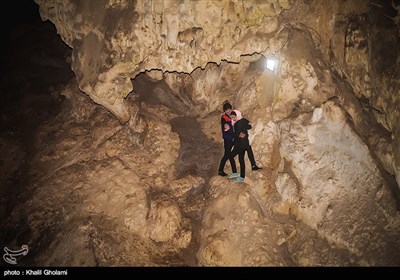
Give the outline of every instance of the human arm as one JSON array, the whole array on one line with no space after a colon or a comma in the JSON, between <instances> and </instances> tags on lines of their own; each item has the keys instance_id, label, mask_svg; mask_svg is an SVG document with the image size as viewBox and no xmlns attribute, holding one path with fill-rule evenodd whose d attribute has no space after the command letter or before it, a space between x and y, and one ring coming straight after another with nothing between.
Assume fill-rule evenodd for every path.
<instances>
[{"instance_id":1,"label":"human arm","mask_svg":"<svg viewBox=\"0 0 400 280\"><path fill-rule=\"evenodd\" d=\"M231 123L231 119L226 115L222 115L221 118L221 125L222 135L224 139L224 140L232 142L234 141L234 138L233 127Z\"/></svg>"},{"instance_id":2,"label":"human arm","mask_svg":"<svg viewBox=\"0 0 400 280\"><path fill-rule=\"evenodd\" d=\"M249 126L249 122L247 119L243 118L241 120L236 123L235 124L235 138L245 138L248 136L248 132L247 130Z\"/></svg>"}]
</instances>

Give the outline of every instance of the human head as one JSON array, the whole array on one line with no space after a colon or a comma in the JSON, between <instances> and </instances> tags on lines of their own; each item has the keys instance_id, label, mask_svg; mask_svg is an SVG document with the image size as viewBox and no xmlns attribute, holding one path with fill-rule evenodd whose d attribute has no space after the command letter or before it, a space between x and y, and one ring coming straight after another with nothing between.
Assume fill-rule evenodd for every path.
<instances>
[{"instance_id":1,"label":"human head","mask_svg":"<svg viewBox=\"0 0 400 280\"><path fill-rule=\"evenodd\" d=\"M233 109L230 114L230 118L235 122L236 120L236 116L237 116L235 111Z\"/></svg>"},{"instance_id":2,"label":"human head","mask_svg":"<svg viewBox=\"0 0 400 280\"><path fill-rule=\"evenodd\" d=\"M232 110L230 117L231 115L231 117L234 121L238 121L238 120L242 119L242 115L241 112L235 109L236 110Z\"/></svg>"},{"instance_id":3,"label":"human head","mask_svg":"<svg viewBox=\"0 0 400 280\"><path fill-rule=\"evenodd\" d=\"M229 102L225 101L223 105L223 111L228 115L230 115L232 111L232 106Z\"/></svg>"}]
</instances>

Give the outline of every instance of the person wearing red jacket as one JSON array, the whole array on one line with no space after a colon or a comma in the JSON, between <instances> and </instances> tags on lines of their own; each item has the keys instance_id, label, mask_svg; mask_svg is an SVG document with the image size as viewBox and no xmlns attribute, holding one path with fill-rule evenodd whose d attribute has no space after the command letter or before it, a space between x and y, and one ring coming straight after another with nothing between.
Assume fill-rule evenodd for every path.
<instances>
[{"instance_id":1,"label":"person wearing red jacket","mask_svg":"<svg viewBox=\"0 0 400 280\"><path fill-rule=\"evenodd\" d=\"M232 106L229 102L225 101L223 107L224 114L222 114L220 119L221 125L222 136L224 141L224 154L220 162L218 171L218 175L223 176L227 176L228 174L224 172L224 168L227 161L229 159L233 174L237 174L236 164L233 158L229 158L234 144L234 137L230 131L233 131L233 126L230 115L232 111Z\"/></svg>"}]
</instances>

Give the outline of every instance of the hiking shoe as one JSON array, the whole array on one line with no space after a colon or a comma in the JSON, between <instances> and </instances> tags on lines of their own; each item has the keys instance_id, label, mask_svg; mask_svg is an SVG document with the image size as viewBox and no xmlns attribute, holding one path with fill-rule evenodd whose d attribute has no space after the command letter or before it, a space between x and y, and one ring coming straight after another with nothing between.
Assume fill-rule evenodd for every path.
<instances>
[{"instance_id":1,"label":"hiking shoe","mask_svg":"<svg viewBox=\"0 0 400 280\"><path fill-rule=\"evenodd\" d=\"M239 177L239 174L237 173L233 173L227 176L229 177L227 178L231 179Z\"/></svg>"},{"instance_id":2,"label":"hiking shoe","mask_svg":"<svg viewBox=\"0 0 400 280\"><path fill-rule=\"evenodd\" d=\"M259 166L255 165L252 167L252 171L256 171L262 169L262 167L257 167Z\"/></svg>"},{"instance_id":3,"label":"hiking shoe","mask_svg":"<svg viewBox=\"0 0 400 280\"><path fill-rule=\"evenodd\" d=\"M218 171L218 175L221 176L227 176L228 174L223 171Z\"/></svg>"},{"instance_id":4,"label":"hiking shoe","mask_svg":"<svg viewBox=\"0 0 400 280\"><path fill-rule=\"evenodd\" d=\"M243 182L244 180L245 179L239 176L237 177L236 177L235 181L238 182Z\"/></svg>"}]
</instances>

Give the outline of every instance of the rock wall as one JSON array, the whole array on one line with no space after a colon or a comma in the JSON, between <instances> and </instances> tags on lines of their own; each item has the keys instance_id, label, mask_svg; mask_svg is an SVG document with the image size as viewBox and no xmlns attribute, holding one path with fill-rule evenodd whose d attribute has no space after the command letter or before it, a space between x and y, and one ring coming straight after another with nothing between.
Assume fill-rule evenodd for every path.
<instances>
[{"instance_id":1,"label":"rock wall","mask_svg":"<svg viewBox=\"0 0 400 280\"><path fill-rule=\"evenodd\" d=\"M49 19L55 24L62 39L74 50L72 66L81 89L95 101L109 109L124 123L130 118L124 99L132 90L131 79L143 71L160 69L164 72L179 72L190 73L198 67L203 68L211 61L219 64L223 60L239 63L241 56L256 53L265 53L269 47L268 39L278 27L278 16L283 10L291 7L290 1L264 1L255 5L250 1L231 2L223 1L190 1L186 2L166 1L76 1L36 1L40 6L40 12L43 20Z\"/></svg>"},{"instance_id":2,"label":"rock wall","mask_svg":"<svg viewBox=\"0 0 400 280\"><path fill-rule=\"evenodd\" d=\"M8 237L14 235L13 244L23 241L36 248L30 259L34 265L159 265L184 264L212 266L362 265L399 266L399 179L400 175L399 114L398 28L396 20L387 16L384 1L375 5L366 1L160 1L34 1L39 4L42 20L52 20L63 41L72 48L72 66L79 89L118 118L120 123L114 121L107 111L90 103L72 82L59 92L69 100L55 121L45 124L38 136L39 149L32 162L30 191L6 222ZM250 138L257 162L265 168L257 172L248 171L244 184L238 184L210 173L212 162L218 163L220 155L213 153L211 142L221 144L219 120L222 102L229 99L253 123ZM199 122L190 122L202 137L199 143L189 137L193 146L200 146L201 152L184 147L185 130L178 135L171 129L178 116L189 122L189 115ZM280 62L274 71L265 68L265 60L272 57ZM155 87L137 87L145 73L147 82ZM206 161L195 162L200 152ZM50 252L44 248L48 243L56 250ZM186 253L196 260L183 261Z\"/></svg>"},{"instance_id":3,"label":"rock wall","mask_svg":"<svg viewBox=\"0 0 400 280\"><path fill-rule=\"evenodd\" d=\"M132 79L140 73L153 70L159 73L190 73L195 80L204 79L196 76L195 69L203 69L211 62L220 65L224 61L237 63L252 54L257 53L266 56L280 53L286 45L293 44L291 34L293 27L309 32L310 43L315 45L328 69L336 72L350 83L356 96L364 98L378 122L393 134L393 161L386 163L388 169L399 178L400 166L398 135L398 112L399 80L398 61L399 43L396 10L387 3L369 3L365 1L279 1L273 0L254 3L250 1L184 1L47 1L35 0L40 6L40 12L43 20L51 20L55 25L60 36L73 50L72 67L76 75L80 89L116 115L123 124L131 116L125 98L132 90ZM203 86L197 82L185 94L185 98L196 97L190 100L204 111L214 111L217 106L223 97L231 97L234 86L229 93L220 94L217 89L205 85L216 84L208 73ZM264 95L265 89L258 96L257 105L266 106L265 95L274 95L272 91ZM199 101L206 91L213 96L205 105L205 100ZM225 72L214 78L226 77ZM282 60L286 63L294 65L290 60ZM307 60L301 63L301 67L307 64ZM296 51L306 53L307 49ZM167 74L173 80L174 75Z\"/></svg>"}]
</instances>

